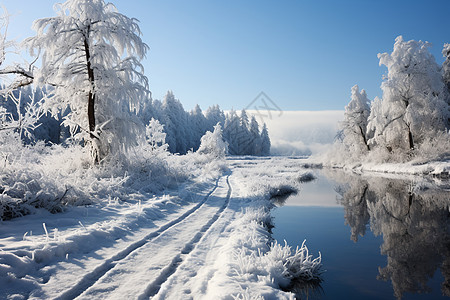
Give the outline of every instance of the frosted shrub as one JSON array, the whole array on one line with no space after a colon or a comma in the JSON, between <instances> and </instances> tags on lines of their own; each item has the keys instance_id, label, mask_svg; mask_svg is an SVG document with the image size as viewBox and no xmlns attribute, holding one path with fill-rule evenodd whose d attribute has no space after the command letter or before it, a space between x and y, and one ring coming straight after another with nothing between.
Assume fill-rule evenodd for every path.
<instances>
[{"instance_id":1,"label":"frosted shrub","mask_svg":"<svg viewBox=\"0 0 450 300\"><path fill-rule=\"evenodd\" d=\"M286 241L284 247L275 241L265 253L259 250L248 253L244 249L240 249L235 253L236 261L238 267L237 272L241 277L246 277L252 275L266 276L272 280L274 284L282 288L287 288L290 284L292 280L308 282L309 281L320 280L321 268L321 259L320 252L318 257L314 259L309 253L304 241L301 247L297 247L295 251L288 245Z\"/></svg>"},{"instance_id":2,"label":"frosted shrub","mask_svg":"<svg viewBox=\"0 0 450 300\"><path fill-rule=\"evenodd\" d=\"M427 161L434 160L448 159L450 156L450 132L442 132L434 136L428 137L424 140L422 144L420 144L417 150L417 160L421 160L425 162Z\"/></svg>"},{"instance_id":3,"label":"frosted shrub","mask_svg":"<svg viewBox=\"0 0 450 300\"><path fill-rule=\"evenodd\" d=\"M228 151L228 144L223 141L222 134L222 127L218 123L214 128L213 132L208 131L201 139L201 143L199 148L197 152L201 154L205 154L217 158L224 158Z\"/></svg>"},{"instance_id":4,"label":"frosted shrub","mask_svg":"<svg viewBox=\"0 0 450 300\"><path fill-rule=\"evenodd\" d=\"M230 241L232 245L233 252L231 264L232 271L236 274L240 282L256 282L266 286L270 286L276 289L288 289L295 283L319 283L321 280L321 256L314 258L309 252L304 241L302 245L294 250L285 242L284 246L275 241L269 245L266 243L269 237L267 224L269 219L271 222L270 211L270 202L253 200L251 206L247 208L231 225L235 231L233 237ZM243 295L251 296L252 298L260 296L259 291L254 289L246 289L245 292L237 294L236 299L242 299Z\"/></svg>"},{"instance_id":5,"label":"frosted shrub","mask_svg":"<svg viewBox=\"0 0 450 300\"><path fill-rule=\"evenodd\" d=\"M246 289L237 295L232 295L233 299L236 300L263 300L266 299L262 296L258 294L252 293L249 288L246 288Z\"/></svg>"}]
</instances>

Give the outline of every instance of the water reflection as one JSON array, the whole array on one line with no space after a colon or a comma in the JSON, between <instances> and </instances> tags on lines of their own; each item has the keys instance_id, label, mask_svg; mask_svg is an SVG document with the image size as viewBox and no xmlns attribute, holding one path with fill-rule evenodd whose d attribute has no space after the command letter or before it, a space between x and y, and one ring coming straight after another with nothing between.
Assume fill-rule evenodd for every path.
<instances>
[{"instance_id":1,"label":"water reflection","mask_svg":"<svg viewBox=\"0 0 450 300\"><path fill-rule=\"evenodd\" d=\"M440 267L444 280L440 287L444 295L450 296L450 251L449 192L443 189L438 189L431 183L427 182L418 184L408 180L389 179L378 177L364 177L351 175L340 172L324 171L325 175L336 183L336 190L342 197L341 202L344 207L346 224L351 227L351 239L356 242L365 235L367 225L376 236L383 235L383 242L380 249L381 254L387 256L387 265L379 268L378 279L392 282L395 296L399 299L407 292L414 293L426 293L430 291L427 283Z\"/></svg>"},{"instance_id":2,"label":"water reflection","mask_svg":"<svg viewBox=\"0 0 450 300\"><path fill-rule=\"evenodd\" d=\"M320 299L324 292L321 284L323 279L319 279L305 282L304 280L298 279L294 279L291 283L285 290L295 294L296 299Z\"/></svg>"}]
</instances>

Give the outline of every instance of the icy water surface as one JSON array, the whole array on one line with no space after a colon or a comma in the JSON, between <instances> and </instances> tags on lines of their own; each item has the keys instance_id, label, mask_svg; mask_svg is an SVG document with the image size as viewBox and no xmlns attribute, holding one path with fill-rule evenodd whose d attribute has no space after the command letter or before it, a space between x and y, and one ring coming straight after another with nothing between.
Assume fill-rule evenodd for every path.
<instances>
[{"instance_id":1,"label":"icy water surface","mask_svg":"<svg viewBox=\"0 0 450 300\"><path fill-rule=\"evenodd\" d=\"M283 244L285 239L289 245L300 245L304 241L315 258L320 250L324 269L322 286L301 290L297 296L301 299L450 299L450 245L449 192L433 184L412 178L400 180L375 177L362 177L341 172L325 171L316 171L317 180L303 184L302 189L298 194L287 199L284 205L273 210L274 222L273 237Z\"/></svg>"}]
</instances>

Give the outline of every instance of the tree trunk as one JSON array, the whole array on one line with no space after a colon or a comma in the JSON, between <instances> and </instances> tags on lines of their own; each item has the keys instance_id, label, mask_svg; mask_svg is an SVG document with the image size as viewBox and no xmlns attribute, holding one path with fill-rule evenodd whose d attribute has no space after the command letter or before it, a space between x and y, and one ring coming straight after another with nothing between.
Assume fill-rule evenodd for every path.
<instances>
[{"instance_id":1,"label":"tree trunk","mask_svg":"<svg viewBox=\"0 0 450 300\"><path fill-rule=\"evenodd\" d=\"M363 139L365 145L368 151L370 151L370 146L368 144L366 136L364 133L364 132L361 126L359 126L360 132Z\"/></svg>"},{"instance_id":2,"label":"tree trunk","mask_svg":"<svg viewBox=\"0 0 450 300\"><path fill-rule=\"evenodd\" d=\"M96 96L94 90L94 72L92 68L90 59L91 57L89 44L88 40L90 29L90 25L87 28L87 34L84 39L84 43L86 60L87 67L88 79L90 86L88 98L88 114L89 130L92 139L93 137L93 133L95 130L95 104Z\"/></svg>"},{"instance_id":3,"label":"tree trunk","mask_svg":"<svg viewBox=\"0 0 450 300\"><path fill-rule=\"evenodd\" d=\"M411 131L408 127L408 138L410 150L413 150L414 149L414 145L413 136Z\"/></svg>"},{"instance_id":4,"label":"tree trunk","mask_svg":"<svg viewBox=\"0 0 450 300\"><path fill-rule=\"evenodd\" d=\"M95 163L99 163L100 161L99 149L96 148L94 139L99 137L94 135L95 128L96 124L95 119L95 104L96 96L94 88L95 88L95 81L94 72L90 61L91 57L90 49L88 40L90 31L90 26L88 26L86 35L84 37L84 42L86 61L87 70L89 85L90 85L88 97L88 112L89 132L91 140L92 146L92 150L93 159Z\"/></svg>"}]
</instances>

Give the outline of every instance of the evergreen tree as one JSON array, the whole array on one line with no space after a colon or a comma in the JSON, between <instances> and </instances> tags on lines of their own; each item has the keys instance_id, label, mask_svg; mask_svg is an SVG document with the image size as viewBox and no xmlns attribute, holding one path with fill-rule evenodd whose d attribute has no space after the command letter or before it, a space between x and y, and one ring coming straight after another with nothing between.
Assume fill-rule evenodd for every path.
<instances>
[{"instance_id":1,"label":"evergreen tree","mask_svg":"<svg viewBox=\"0 0 450 300\"><path fill-rule=\"evenodd\" d=\"M165 126L165 128L167 135L166 140L169 146L169 151L172 153L176 153L185 154L188 150L187 146L187 142L189 139L189 135L187 118L187 114L179 100L175 98L172 92L168 91L166 95L162 104L162 108L163 118L162 122Z\"/></svg>"},{"instance_id":2,"label":"evergreen tree","mask_svg":"<svg viewBox=\"0 0 450 300\"><path fill-rule=\"evenodd\" d=\"M261 155L266 156L270 155L270 150L271 144L267 128L266 124L264 122L263 127L261 133Z\"/></svg>"},{"instance_id":3,"label":"evergreen tree","mask_svg":"<svg viewBox=\"0 0 450 300\"><path fill-rule=\"evenodd\" d=\"M194 152L195 151L199 148L200 144L200 140L202 136L206 133L207 129L207 124L208 122L201 109L199 105L197 104L194 109L190 112L189 117L189 121L191 129L191 140L189 143L189 148L193 148Z\"/></svg>"},{"instance_id":4,"label":"evergreen tree","mask_svg":"<svg viewBox=\"0 0 450 300\"><path fill-rule=\"evenodd\" d=\"M236 140L239 155L251 155L252 151L252 142L250 133L249 128L249 118L244 108L241 112L240 119L240 124L239 129L235 138Z\"/></svg>"},{"instance_id":5,"label":"evergreen tree","mask_svg":"<svg viewBox=\"0 0 450 300\"><path fill-rule=\"evenodd\" d=\"M258 156L261 155L262 151L262 139L259 130L259 125L257 121L256 120L255 116L252 116L250 120L249 128L249 132L251 140L251 147L250 152L249 154Z\"/></svg>"},{"instance_id":6,"label":"evergreen tree","mask_svg":"<svg viewBox=\"0 0 450 300\"><path fill-rule=\"evenodd\" d=\"M232 109L230 113L227 116L225 121L224 132L224 138L228 143L229 154L233 155L237 155L241 154L240 151L239 147L238 140L237 138L240 130L240 119L235 110Z\"/></svg>"},{"instance_id":7,"label":"evergreen tree","mask_svg":"<svg viewBox=\"0 0 450 300\"><path fill-rule=\"evenodd\" d=\"M220 109L219 105L213 105L206 110L205 116L207 120L207 130L212 131L217 123L224 124L225 124L225 116L224 112Z\"/></svg>"}]
</instances>

